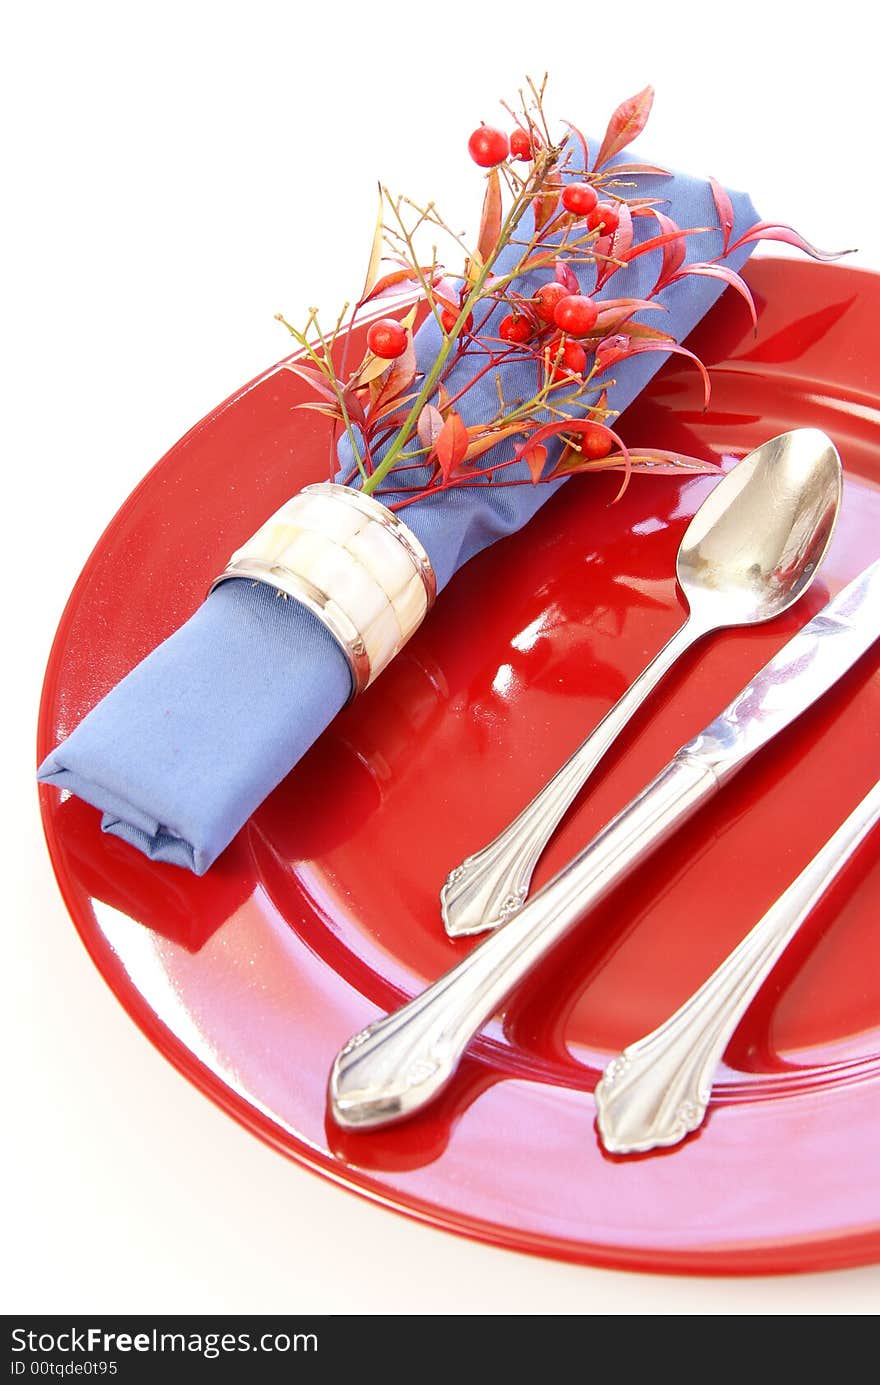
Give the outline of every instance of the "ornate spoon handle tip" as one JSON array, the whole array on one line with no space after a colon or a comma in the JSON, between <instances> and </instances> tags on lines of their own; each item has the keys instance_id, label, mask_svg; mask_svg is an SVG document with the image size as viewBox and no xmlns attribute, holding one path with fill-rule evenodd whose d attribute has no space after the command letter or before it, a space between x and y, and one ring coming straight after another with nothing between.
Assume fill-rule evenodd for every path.
<instances>
[{"instance_id":1,"label":"ornate spoon handle tip","mask_svg":"<svg viewBox=\"0 0 880 1385\"><path fill-rule=\"evenodd\" d=\"M707 630L690 618L671 638L589 736L517 817L484 848L471 855L451 871L440 892L441 913L447 934L453 937L467 936L497 928L520 911L528 895L534 868L562 818L604 755L669 668Z\"/></svg>"}]
</instances>

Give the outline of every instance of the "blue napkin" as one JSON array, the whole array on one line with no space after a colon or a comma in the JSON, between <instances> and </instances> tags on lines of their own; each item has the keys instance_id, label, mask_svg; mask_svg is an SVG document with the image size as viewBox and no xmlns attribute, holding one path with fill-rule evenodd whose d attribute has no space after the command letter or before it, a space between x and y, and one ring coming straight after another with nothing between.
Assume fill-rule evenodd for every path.
<instances>
[{"instance_id":1,"label":"blue napkin","mask_svg":"<svg viewBox=\"0 0 880 1385\"><path fill-rule=\"evenodd\" d=\"M345 657L318 621L294 601L279 601L269 586L231 580L215 590L188 622L140 663L40 765L39 779L79 796L102 811L102 829L129 842L150 857L204 874L259 804L300 759L349 698L351 682ZM536 485L453 490L406 506L401 516L422 542L433 563L439 591L469 558L499 538L520 529L564 481ZM662 209L682 227L718 226L709 183L676 174L673 178L639 178L638 196L665 199ZM669 313L650 317L681 342L719 297L725 285L717 279L691 276L673 284L660 295ZM616 364L607 406L620 412L639 394L667 356L651 352ZM608 297L644 297L656 279L660 252L648 252L614 275L604 293ZM466 423L492 416L497 405L492 381L477 384L459 406ZM722 247L720 230L687 237L687 262L714 258ZM441 338L431 319L418 333L416 344L420 370L434 358ZM734 240L758 219L749 198L733 193ZM465 357L449 382L454 394L474 365ZM636 219L636 241L656 233L656 224L648 217ZM736 270L745 262L751 247L745 247L724 261ZM351 471L350 456L342 445L340 478ZM583 266L582 290L589 293L595 274ZM510 398L518 392L512 369L505 377ZM523 283L535 286L549 278L546 270ZM417 473L406 473L415 486Z\"/></svg>"}]
</instances>

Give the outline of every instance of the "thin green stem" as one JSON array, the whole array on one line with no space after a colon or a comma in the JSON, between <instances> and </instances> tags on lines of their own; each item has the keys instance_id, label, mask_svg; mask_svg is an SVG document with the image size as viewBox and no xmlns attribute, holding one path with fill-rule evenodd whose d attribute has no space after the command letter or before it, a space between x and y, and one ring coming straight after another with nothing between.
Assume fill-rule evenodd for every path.
<instances>
[{"instance_id":1,"label":"thin green stem","mask_svg":"<svg viewBox=\"0 0 880 1385\"><path fill-rule=\"evenodd\" d=\"M421 268L413 238L415 232L407 227L398 206L393 200L387 190L383 189L389 205L401 229L400 233L409 253L410 260L427 303L439 327L442 331L442 318L437 306L433 291L433 285L425 276ZM420 214L420 220L419 224L428 219L426 215L421 209L415 208ZM436 247L433 256L433 264L436 265Z\"/></svg>"}]
</instances>

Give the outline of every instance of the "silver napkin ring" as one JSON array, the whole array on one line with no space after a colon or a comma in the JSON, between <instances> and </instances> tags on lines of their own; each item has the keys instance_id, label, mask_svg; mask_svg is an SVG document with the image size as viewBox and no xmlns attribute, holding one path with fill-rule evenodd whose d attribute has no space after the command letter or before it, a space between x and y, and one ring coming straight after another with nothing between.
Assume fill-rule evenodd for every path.
<instances>
[{"instance_id":1,"label":"silver napkin ring","mask_svg":"<svg viewBox=\"0 0 880 1385\"><path fill-rule=\"evenodd\" d=\"M263 582L304 605L326 627L344 652L352 672L353 696L372 683L419 626L436 597L436 579L428 555L415 535L396 515L375 499L347 486L324 482L307 486L288 501L231 557L224 571L212 582L209 592L232 578Z\"/></svg>"}]
</instances>

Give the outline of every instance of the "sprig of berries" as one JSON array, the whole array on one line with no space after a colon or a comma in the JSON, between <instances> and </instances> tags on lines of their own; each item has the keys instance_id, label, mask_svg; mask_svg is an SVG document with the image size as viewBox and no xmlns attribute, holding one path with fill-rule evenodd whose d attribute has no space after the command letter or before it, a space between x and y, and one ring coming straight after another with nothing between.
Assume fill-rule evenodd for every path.
<instances>
[{"instance_id":1,"label":"sprig of berries","mask_svg":"<svg viewBox=\"0 0 880 1385\"><path fill-rule=\"evenodd\" d=\"M606 397L610 370L625 358L648 351L683 354L700 369L708 402L708 376L701 362L666 333L643 320L665 288L692 273L722 279L744 298L755 321L756 309L746 282L724 261L731 251L762 238L781 240L819 258L828 258L787 227L760 222L733 240L733 209L721 185L710 181L723 244L712 260L686 262L688 238L713 228L678 227L651 199L628 195L641 174L664 175L652 165L614 163L616 156L644 129L654 96L650 86L617 107L594 160L577 127L555 139L544 114L545 77L539 87L530 81L509 130L483 123L470 134L467 151L487 177L476 243L467 246L429 202L424 208L383 188L365 287L349 316L346 304L331 332L324 333L313 308L302 331L282 318L301 350L287 366L314 386L318 399L308 404L345 430L356 466L347 480L399 507L454 486L536 483L572 474L614 467L624 470L623 489L633 471L714 471L714 465L660 452L631 453L610 426ZM657 278L644 299L599 297L616 273L637 257L656 251ZM374 319L366 330L366 356L351 368L347 361L352 326L363 309L403 293L417 303L402 315ZM428 260L417 251L418 234L441 232L465 252L464 270L453 279L439 261L436 246ZM427 371L419 371L412 336L419 314L435 318L442 343ZM487 375L493 378L499 407L488 418L465 424L461 403ZM532 362L534 385L529 398L507 398L504 381L510 367ZM472 365L467 383L453 392L452 368L467 355ZM581 290L585 265L595 280L590 295ZM551 463L546 443L561 443L561 455ZM639 218L651 223L647 236L634 234ZM540 271L551 276L536 288L529 286Z\"/></svg>"}]
</instances>

